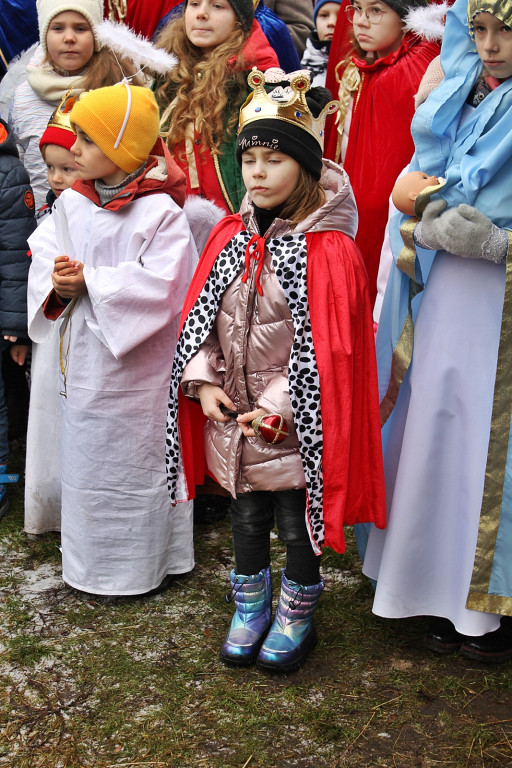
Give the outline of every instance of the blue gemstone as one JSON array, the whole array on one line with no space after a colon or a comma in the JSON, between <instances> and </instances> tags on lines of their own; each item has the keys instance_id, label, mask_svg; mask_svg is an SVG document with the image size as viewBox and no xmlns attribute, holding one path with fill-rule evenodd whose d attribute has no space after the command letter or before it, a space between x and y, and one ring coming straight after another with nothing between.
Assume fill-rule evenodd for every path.
<instances>
[{"instance_id":1,"label":"blue gemstone","mask_svg":"<svg viewBox=\"0 0 512 768\"><path fill-rule=\"evenodd\" d=\"M257 106L256 108L255 106L255 112L257 112L261 111L261 107Z\"/></svg>"},{"instance_id":2,"label":"blue gemstone","mask_svg":"<svg viewBox=\"0 0 512 768\"><path fill-rule=\"evenodd\" d=\"M296 117L300 118L302 117L302 113L298 111L295 112Z\"/></svg>"}]
</instances>

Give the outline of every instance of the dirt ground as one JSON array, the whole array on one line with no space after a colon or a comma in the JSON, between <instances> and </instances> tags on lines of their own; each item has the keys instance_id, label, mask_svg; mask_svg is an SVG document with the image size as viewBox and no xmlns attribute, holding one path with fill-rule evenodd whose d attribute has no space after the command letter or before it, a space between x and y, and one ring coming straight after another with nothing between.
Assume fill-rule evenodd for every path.
<instances>
[{"instance_id":1,"label":"dirt ground","mask_svg":"<svg viewBox=\"0 0 512 768\"><path fill-rule=\"evenodd\" d=\"M228 626L233 607L224 601L232 559L228 521L195 528L197 566L191 576L157 597L108 603L81 595L62 583L57 534L30 542L23 533L22 485L13 492L13 510L0 524L0 765L12 768L59 768L137 766L176 768L415 768L512 766L512 663L489 668L456 655L440 657L425 651L421 641L428 620L424 617L398 622L380 620L371 613L372 589L360 572L360 563L349 533L347 554L326 553L322 562L326 586L316 617L319 640L307 663L298 673L276 677L254 668L230 669L218 660L218 650ZM273 539L274 585L277 590L282 554L278 540Z\"/></svg>"}]
</instances>

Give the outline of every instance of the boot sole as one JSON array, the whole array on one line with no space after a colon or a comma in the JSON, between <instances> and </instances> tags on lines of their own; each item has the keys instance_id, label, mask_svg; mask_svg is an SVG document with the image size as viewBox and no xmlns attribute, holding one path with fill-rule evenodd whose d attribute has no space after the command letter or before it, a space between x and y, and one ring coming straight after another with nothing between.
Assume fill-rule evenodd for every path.
<instances>
[{"instance_id":1,"label":"boot sole","mask_svg":"<svg viewBox=\"0 0 512 768\"><path fill-rule=\"evenodd\" d=\"M257 658L256 663L258 667L265 671L278 674L283 674L297 671L302 667L311 651L317 645L317 635L314 626L311 631L306 637L300 647L300 651L299 656L289 662L273 662Z\"/></svg>"},{"instance_id":2,"label":"boot sole","mask_svg":"<svg viewBox=\"0 0 512 768\"><path fill-rule=\"evenodd\" d=\"M221 653L219 653L219 659L225 664L229 666L236 667L246 667L250 666L255 663L259 649L253 656L244 658L236 658L225 656Z\"/></svg>"},{"instance_id":3,"label":"boot sole","mask_svg":"<svg viewBox=\"0 0 512 768\"><path fill-rule=\"evenodd\" d=\"M512 647L501 652L491 652L479 651L468 646L462 645L460 649L460 654L466 658L478 661L482 663L491 665L506 662L512 658Z\"/></svg>"}]
</instances>

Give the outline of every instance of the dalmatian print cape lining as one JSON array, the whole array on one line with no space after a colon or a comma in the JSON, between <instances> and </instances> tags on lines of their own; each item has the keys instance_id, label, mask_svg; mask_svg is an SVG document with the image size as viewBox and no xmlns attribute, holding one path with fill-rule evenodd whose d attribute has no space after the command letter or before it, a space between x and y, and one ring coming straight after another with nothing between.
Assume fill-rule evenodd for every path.
<instances>
[{"instance_id":1,"label":"dalmatian print cape lining","mask_svg":"<svg viewBox=\"0 0 512 768\"><path fill-rule=\"evenodd\" d=\"M270 253L273 267L289 306L294 326L294 335L289 364L289 388L291 404L307 486L308 506L306 520L313 549L319 555L324 541L322 454L323 443L320 404L320 383L316 362L310 322L306 279L307 245L305 234L290 235L266 241L266 247ZM221 251L201 292L183 325L175 353L170 389L167 424L166 459L169 492L173 503L186 498L183 469L181 465L177 419L178 390L184 368L205 340L214 324L222 295L238 274L245 269L245 254L251 235L245 230L235 236Z\"/></svg>"}]
</instances>

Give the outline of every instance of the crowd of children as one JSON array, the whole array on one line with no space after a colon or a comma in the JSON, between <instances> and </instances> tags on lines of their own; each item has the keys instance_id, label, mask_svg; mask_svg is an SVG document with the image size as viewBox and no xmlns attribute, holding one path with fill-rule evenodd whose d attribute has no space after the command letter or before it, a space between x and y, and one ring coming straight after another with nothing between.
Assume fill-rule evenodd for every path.
<instances>
[{"instance_id":1,"label":"crowd of children","mask_svg":"<svg viewBox=\"0 0 512 768\"><path fill-rule=\"evenodd\" d=\"M32 343L30 407L26 443L25 530L30 537L60 530L63 580L73 589L107 599L155 594L194 569L193 500L205 483L229 503L234 555L229 597L236 609L219 653L225 664L289 673L301 667L316 643L315 609L325 586L320 567L323 548L345 551L344 526L364 523L363 569L375 588L373 612L387 618L430 616L425 648L493 663L512 658L512 607L509 365L511 213L512 0L454 0L454 5L416 0L307 0L306 24L290 30L293 54L276 44L270 30L278 27L261 0L168 0L155 7L147 38L158 28L153 44L102 21L113 9L101 0L37 0L39 43L0 127L0 311L3 345L21 366ZM0 518L8 511L8 415L0 379ZM274 610L270 539L274 525L287 553ZM373 315L383 242L392 257L376 338ZM388 222L391 191L406 167L400 186L407 201ZM301 68L287 74L279 63L301 58Z\"/></svg>"}]
</instances>

